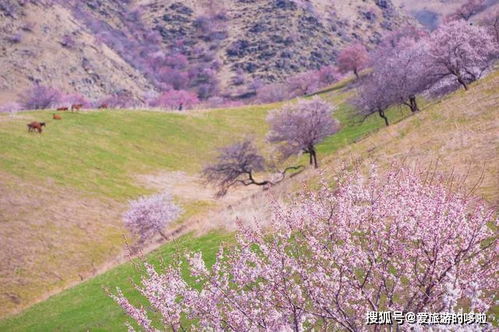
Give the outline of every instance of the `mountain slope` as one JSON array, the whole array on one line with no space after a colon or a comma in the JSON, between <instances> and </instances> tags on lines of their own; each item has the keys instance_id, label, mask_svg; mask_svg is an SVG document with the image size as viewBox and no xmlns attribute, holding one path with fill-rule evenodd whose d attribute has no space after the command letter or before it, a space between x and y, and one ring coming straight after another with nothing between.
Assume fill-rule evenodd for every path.
<instances>
[{"instance_id":1,"label":"mountain slope","mask_svg":"<svg viewBox=\"0 0 499 332\"><path fill-rule=\"evenodd\" d=\"M136 96L140 96L152 86L143 75L128 63L114 50L99 42L93 33L65 7L58 5L49 6L37 5L27 5L8 12L0 10L0 66L2 70L0 77L0 103L15 100L18 93L35 83L39 83L55 87L64 90L69 93L80 93L90 98L96 98L122 90L126 90ZM71 47L61 46L64 36L70 36L75 41L75 45ZM6 7L9 2L18 3L12 0L7 0Z\"/></svg>"},{"instance_id":2,"label":"mountain slope","mask_svg":"<svg viewBox=\"0 0 499 332\"><path fill-rule=\"evenodd\" d=\"M180 81L180 87L195 90L203 99L218 94L233 94L235 90L242 94L250 88L255 79L265 82L280 81L293 74L333 63L339 51L346 43L361 41L369 45L377 43L384 32L394 29L405 20L389 0L381 2L377 0L367 1L359 0L332 3L322 0L305 1L297 0L217 1L190 1L180 2L173 0L108 1L94 0L84 2L51 0L19 2L15 0L5 0L0 7L0 65L3 69L0 79L0 104L14 99L19 92L35 83L53 86L71 93L80 93L92 99L120 92L141 100L147 95L165 88L158 80L163 79L170 82L177 73L159 71L162 67L150 67L160 54L185 56L189 62L186 69L184 64L179 79L188 81L187 86Z\"/></svg>"}]
</instances>

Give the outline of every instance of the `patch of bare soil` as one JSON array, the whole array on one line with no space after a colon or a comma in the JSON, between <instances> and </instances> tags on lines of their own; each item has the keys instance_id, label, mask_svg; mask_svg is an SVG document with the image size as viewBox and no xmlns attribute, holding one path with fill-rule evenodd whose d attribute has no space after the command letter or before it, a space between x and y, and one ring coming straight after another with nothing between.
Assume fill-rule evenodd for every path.
<instances>
[{"instance_id":1,"label":"patch of bare soil","mask_svg":"<svg viewBox=\"0 0 499 332\"><path fill-rule=\"evenodd\" d=\"M194 175L190 175L184 172L178 171L173 172L163 172L155 174L141 175L137 176L138 183L146 188L161 191L165 190L174 196L180 198L185 201L208 201L215 202L219 205L233 204L238 201L253 194L261 191L262 189L255 186L247 187L238 187L229 191L227 195L219 199L215 199L216 188L205 183L201 177Z\"/></svg>"}]
</instances>

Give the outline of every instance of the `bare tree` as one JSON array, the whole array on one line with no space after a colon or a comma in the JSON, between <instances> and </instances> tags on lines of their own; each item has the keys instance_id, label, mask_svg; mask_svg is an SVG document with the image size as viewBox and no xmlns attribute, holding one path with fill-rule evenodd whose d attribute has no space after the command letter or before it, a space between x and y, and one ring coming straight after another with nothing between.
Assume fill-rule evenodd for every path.
<instances>
[{"instance_id":1,"label":"bare tree","mask_svg":"<svg viewBox=\"0 0 499 332\"><path fill-rule=\"evenodd\" d=\"M257 181L253 175L257 172L265 171L265 161L264 157L260 155L250 138L245 140L219 149L219 154L215 163L207 166L203 171L204 178L210 183L216 184L219 189L216 196L220 197L225 195L230 187L239 184L247 186L252 185L264 186L270 183L268 180L261 181Z\"/></svg>"},{"instance_id":2,"label":"bare tree","mask_svg":"<svg viewBox=\"0 0 499 332\"><path fill-rule=\"evenodd\" d=\"M287 172L300 169L304 166L290 166L281 171L274 165L268 166L266 160L258 151L251 139L250 138L219 149L219 154L215 162L205 167L203 171L203 176L208 182L216 185L219 189L215 196L220 197L224 196L230 188L239 185L250 186L248 185L267 186L277 184L285 179ZM277 173L278 177L272 180L262 180L260 181L255 178L255 173L267 170L268 168Z\"/></svg>"},{"instance_id":3,"label":"bare tree","mask_svg":"<svg viewBox=\"0 0 499 332\"><path fill-rule=\"evenodd\" d=\"M287 104L283 108L271 111L267 119L271 129L267 136L267 140L271 143L275 143L280 144L279 148L284 158L303 152L309 154L310 160L310 164L318 168L316 145L322 142L326 137L336 133L339 129L339 122L332 118L333 106L319 97L315 97L309 100L300 100L294 104Z\"/></svg>"}]
</instances>

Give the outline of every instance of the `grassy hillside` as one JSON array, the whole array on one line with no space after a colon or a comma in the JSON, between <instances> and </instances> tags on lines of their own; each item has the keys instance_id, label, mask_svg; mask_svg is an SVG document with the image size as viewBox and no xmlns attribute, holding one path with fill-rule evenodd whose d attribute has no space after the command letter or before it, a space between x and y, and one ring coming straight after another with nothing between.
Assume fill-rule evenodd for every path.
<instances>
[{"instance_id":1,"label":"grassy hillside","mask_svg":"<svg viewBox=\"0 0 499 332\"><path fill-rule=\"evenodd\" d=\"M384 167L394 161L403 162L421 167L428 167L438 161L438 169L457 176L467 174L472 183L483 174L483 180L477 185L477 193L492 202L498 202L498 143L499 121L496 115L499 80L499 72L495 72L486 78L474 84L468 92L459 91L439 101L427 105L421 113L410 117L387 128L382 127L382 123L375 117L361 123L349 117L348 107L343 105L337 115L343 118L344 128L340 134L332 138L320 147L320 152L330 152L322 161L324 174L331 177L342 163L356 159L365 163L373 161ZM125 294L138 301L135 291L131 287L127 278L131 276L136 281L141 272L132 269L131 265L125 264L53 297L46 301L36 305L18 315L0 322L0 330L18 331L33 330L121 330L124 317L120 310L104 293L101 287L119 286L125 288ZM220 233L211 233L200 238L185 237L178 241L181 248L198 249L208 252L208 260L212 261L215 248L224 240L230 240L231 236ZM167 244L147 257L154 262L160 257L168 261L176 251L176 244ZM347 98L348 93L335 91L324 97L340 103ZM308 179L312 180L317 177L317 173L310 169L297 182ZM395 108L390 114L392 118L400 117L404 114ZM252 206L264 203L265 197L258 195ZM212 111L198 116L214 116L218 112L227 111ZM244 212L244 203L234 208ZM382 129L374 133L378 127ZM126 113L132 116L136 113Z\"/></svg>"},{"instance_id":2,"label":"grassy hillside","mask_svg":"<svg viewBox=\"0 0 499 332\"><path fill-rule=\"evenodd\" d=\"M247 135L253 135L263 147L267 126L265 120L267 112L279 104L178 113L115 110L62 113L62 121L52 120L52 111L23 112L13 117L6 114L0 114L0 234L0 239L5 245L0 252L0 281L7 291L0 294L1 316L23 308L51 293L93 276L108 267L123 248L123 234L127 233L122 226L121 215L126 208L126 200L173 185L180 188L174 193L186 212L180 223L211 210L220 203L213 200L212 191L198 181L200 168L214 156L216 147L227 144ZM335 116L342 122L343 130L319 147L320 158L384 125L380 119L373 117L362 123L352 118L351 109L345 102L351 93L341 84L323 96L339 106ZM27 132L26 124L33 120L48 122L42 135ZM408 114L394 109L388 116L397 119Z\"/></svg>"},{"instance_id":3,"label":"grassy hillside","mask_svg":"<svg viewBox=\"0 0 499 332\"><path fill-rule=\"evenodd\" d=\"M140 273L136 264L126 263L114 269L87 282L81 284L57 296L51 298L29 309L23 313L22 318L2 321L0 325L0 330L5 331L113 331L124 330L124 323L128 320L120 307L116 306L112 299L105 295L105 288L114 291L115 287L119 287L128 295L132 297L134 303L141 303L139 294L133 287L132 282L140 282ZM159 267L169 263L173 256L184 250L192 250L201 251L209 264L214 262L216 253L221 242L233 240L230 235L219 233L211 233L196 239L191 236L184 236L177 241L166 245L148 256L148 261Z\"/></svg>"},{"instance_id":4,"label":"grassy hillside","mask_svg":"<svg viewBox=\"0 0 499 332\"><path fill-rule=\"evenodd\" d=\"M63 121L52 120L52 112L48 111L25 113L13 119L3 116L0 125L0 139L3 143L0 149L0 169L14 175L27 179L51 177L57 184L68 186L88 192L118 199L129 198L145 192L132 180L136 174L146 174L159 169L193 172L198 171L210 156L214 147L231 141L246 134L262 137L266 129L262 124L268 107L254 107L249 109L223 110L212 112L182 114L145 111L112 111L69 113L63 113ZM30 120L44 121L48 124L42 136L26 133L26 123Z\"/></svg>"}]
</instances>

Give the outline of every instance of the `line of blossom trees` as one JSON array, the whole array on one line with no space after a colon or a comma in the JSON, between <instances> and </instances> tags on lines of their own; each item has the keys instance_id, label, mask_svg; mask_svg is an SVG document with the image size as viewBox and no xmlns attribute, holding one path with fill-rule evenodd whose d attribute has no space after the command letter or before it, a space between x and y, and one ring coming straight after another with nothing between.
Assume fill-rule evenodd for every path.
<instances>
[{"instance_id":1,"label":"line of blossom trees","mask_svg":"<svg viewBox=\"0 0 499 332\"><path fill-rule=\"evenodd\" d=\"M392 106L401 105L408 107L413 113L420 110L417 101L417 96L429 92L435 95L447 93L461 87L468 91L470 83L480 78L499 57L499 45L497 37L497 16L494 20L488 17L484 21L484 26L472 25L464 20L451 20L431 33L411 27L407 27L388 36L375 50L370 53L370 71L360 78L357 96L353 101L362 116L367 116L376 113L389 125L385 111ZM363 53L363 49L356 52Z\"/></svg>"},{"instance_id":2,"label":"line of blossom trees","mask_svg":"<svg viewBox=\"0 0 499 332\"><path fill-rule=\"evenodd\" d=\"M336 133L340 127L338 121L333 118L334 106L317 96L309 100L300 100L296 103L291 103L270 112L267 119L270 129L267 135L267 142L273 144L280 155L281 162L293 155L304 153L309 155L309 163L318 169L318 162L316 146L327 137ZM237 185L251 185L266 186L276 184L284 179L288 171L299 169L303 166L294 166L288 167L283 170L279 170L271 163L267 161L258 150L252 140L247 139L219 149L217 160L204 168L203 175L208 182L218 186L218 197L225 195L230 188ZM255 173L270 170L279 174L278 178L271 180L256 180Z\"/></svg>"},{"instance_id":3,"label":"line of blossom trees","mask_svg":"<svg viewBox=\"0 0 499 332\"><path fill-rule=\"evenodd\" d=\"M333 83L338 81L341 77L341 69L333 65L328 65L317 70L313 70L299 73L290 77L283 82L269 84L265 85L258 81L254 82L254 89L256 93L255 101L259 103L271 103L309 95L315 93L321 89L329 86Z\"/></svg>"},{"instance_id":4,"label":"line of blossom trees","mask_svg":"<svg viewBox=\"0 0 499 332\"><path fill-rule=\"evenodd\" d=\"M0 106L0 112L14 112L22 110L32 110L45 109L68 106L75 104L82 104L86 108L96 108L102 105L106 105L110 108L155 107L170 110L181 110L190 109L201 103L196 93L191 91L170 89L160 94L156 93L146 96L141 100L136 99L129 93L125 91L118 92L93 101L78 93L68 94L59 89L39 84L35 84L19 94L17 102L10 102ZM225 100L222 104L226 105Z\"/></svg>"},{"instance_id":5,"label":"line of blossom trees","mask_svg":"<svg viewBox=\"0 0 499 332\"><path fill-rule=\"evenodd\" d=\"M492 308L497 287L497 235L498 219L494 211L464 191L450 192L443 178L437 175L429 176L407 168L396 168L382 176L372 169L368 178L357 173L340 176L334 190L325 184L322 189L301 194L286 205L274 204L271 235L264 228L250 229L241 225L237 237L237 245L228 249L221 248L213 266L207 266L200 252L188 255L188 275L181 261L160 271L146 263L146 274L136 287L149 303L145 307L132 302L118 289L110 294L135 324L126 323L130 332L137 327L145 331L157 331L157 327L174 331L199 330L222 331L380 331L383 326L365 326L368 312L399 311L403 313L460 313L464 312L486 313ZM439 330L483 331L494 328L488 324L431 326ZM396 330L429 328L407 324L391 326Z\"/></svg>"}]
</instances>

